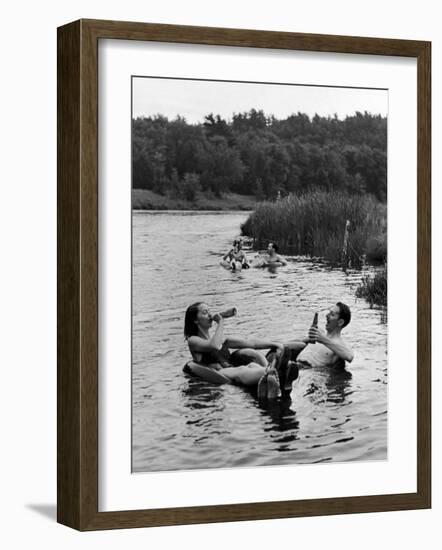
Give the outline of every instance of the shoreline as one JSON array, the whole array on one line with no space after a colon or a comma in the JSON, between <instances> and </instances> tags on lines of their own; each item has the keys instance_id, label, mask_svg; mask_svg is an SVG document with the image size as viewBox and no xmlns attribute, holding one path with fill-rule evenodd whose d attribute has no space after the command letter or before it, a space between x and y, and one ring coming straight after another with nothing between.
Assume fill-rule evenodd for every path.
<instances>
[{"instance_id":1,"label":"shoreline","mask_svg":"<svg viewBox=\"0 0 442 550\"><path fill-rule=\"evenodd\" d=\"M239 211L250 212L254 211L259 201L252 195L241 195L233 193L226 193L221 197L208 196L201 192L198 192L194 201L191 201L176 197L161 195L145 189L132 189L132 211L200 211Z\"/></svg>"},{"instance_id":2,"label":"shoreline","mask_svg":"<svg viewBox=\"0 0 442 550\"><path fill-rule=\"evenodd\" d=\"M250 214L254 212L254 210L226 209L190 209L166 209L136 208L132 208L132 213L143 213L158 214L165 213L176 214L184 212L192 212L202 214L241 214Z\"/></svg>"}]
</instances>

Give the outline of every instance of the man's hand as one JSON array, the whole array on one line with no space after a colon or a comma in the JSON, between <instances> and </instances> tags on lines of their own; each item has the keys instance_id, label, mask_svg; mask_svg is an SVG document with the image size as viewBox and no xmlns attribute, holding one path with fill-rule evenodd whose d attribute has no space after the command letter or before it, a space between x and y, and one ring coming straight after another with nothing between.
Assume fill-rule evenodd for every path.
<instances>
[{"instance_id":1,"label":"man's hand","mask_svg":"<svg viewBox=\"0 0 442 550\"><path fill-rule=\"evenodd\" d=\"M319 328L312 326L309 330L308 334L308 338L310 342L316 342L323 343L323 344L327 341L327 337L325 333L320 330Z\"/></svg>"}]
</instances>

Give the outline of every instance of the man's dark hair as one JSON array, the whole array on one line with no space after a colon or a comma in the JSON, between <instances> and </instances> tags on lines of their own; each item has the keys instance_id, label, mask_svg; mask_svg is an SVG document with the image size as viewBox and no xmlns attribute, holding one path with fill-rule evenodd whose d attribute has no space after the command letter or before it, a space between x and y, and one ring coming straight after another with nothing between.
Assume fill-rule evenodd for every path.
<instances>
[{"instance_id":1,"label":"man's dark hair","mask_svg":"<svg viewBox=\"0 0 442 550\"><path fill-rule=\"evenodd\" d=\"M339 302L335 305L339 308L339 318L344 320L344 323L342 327L343 328L349 324L351 319L351 315L350 308L345 304L341 302Z\"/></svg>"},{"instance_id":2,"label":"man's dark hair","mask_svg":"<svg viewBox=\"0 0 442 550\"><path fill-rule=\"evenodd\" d=\"M272 241L271 243L276 253L278 252L278 245L274 242Z\"/></svg>"}]
</instances>

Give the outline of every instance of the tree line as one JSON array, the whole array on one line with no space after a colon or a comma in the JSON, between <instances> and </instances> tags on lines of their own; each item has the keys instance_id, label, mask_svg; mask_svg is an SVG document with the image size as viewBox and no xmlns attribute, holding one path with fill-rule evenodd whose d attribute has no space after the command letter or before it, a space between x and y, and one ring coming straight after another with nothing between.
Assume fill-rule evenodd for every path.
<instances>
[{"instance_id":1,"label":"tree line","mask_svg":"<svg viewBox=\"0 0 442 550\"><path fill-rule=\"evenodd\" d=\"M227 192L254 195L258 200L271 199L292 193L299 194L314 190L341 191L351 194L369 193L381 201L386 201L387 189L387 119L379 115L358 112L341 120L335 117L310 116L299 112L284 119L266 116L264 112L253 109L248 112L235 114L228 120L212 113L205 116L203 123L189 124L182 116L171 120L162 115L133 119L132 148L133 187L151 190L162 195L175 195L192 201L199 190L218 197Z\"/></svg>"}]
</instances>

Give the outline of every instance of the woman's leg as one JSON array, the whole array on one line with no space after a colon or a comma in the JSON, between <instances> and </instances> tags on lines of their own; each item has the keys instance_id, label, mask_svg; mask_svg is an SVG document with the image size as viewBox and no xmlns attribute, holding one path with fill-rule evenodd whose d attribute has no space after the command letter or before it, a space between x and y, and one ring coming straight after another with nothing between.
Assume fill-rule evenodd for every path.
<instances>
[{"instance_id":1,"label":"woman's leg","mask_svg":"<svg viewBox=\"0 0 442 550\"><path fill-rule=\"evenodd\" d=\"M247 386L252 386L257 385L259 381L264 374L266 370L266 368L256 363L249 363L248 365L244 365L236 367L228 367L221 370L222 374L234 382L240 384Z\"/></svg>"}]
</instances>

